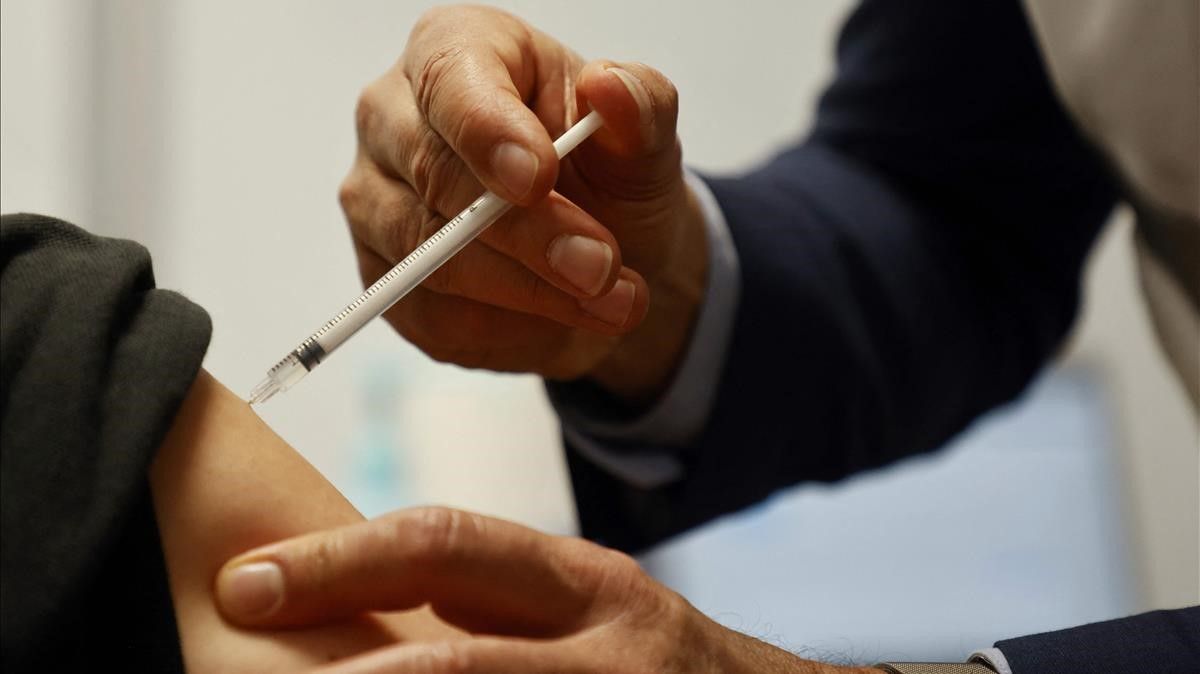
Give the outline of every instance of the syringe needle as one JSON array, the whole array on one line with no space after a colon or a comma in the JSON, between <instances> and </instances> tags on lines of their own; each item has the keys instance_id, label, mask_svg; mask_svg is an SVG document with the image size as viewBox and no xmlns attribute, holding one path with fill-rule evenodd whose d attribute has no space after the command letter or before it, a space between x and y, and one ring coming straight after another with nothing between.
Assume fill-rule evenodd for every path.
<instances>
[{"instance_id":1,"label":"syringe needle","mask_svg":"<svg viewBox=\"0 0 1200 674\"><path fill-rule=\"evenodd\" d=\"M250 393L249 400L251 404L261 403L295 384L374 318L382 314L435 271L511 208L511 204L489 191L444 225L399 263L269 370L266 377ZM553 143L560 160L603 125L603 119L593 110Z\"/></svg>"}]
</instances>

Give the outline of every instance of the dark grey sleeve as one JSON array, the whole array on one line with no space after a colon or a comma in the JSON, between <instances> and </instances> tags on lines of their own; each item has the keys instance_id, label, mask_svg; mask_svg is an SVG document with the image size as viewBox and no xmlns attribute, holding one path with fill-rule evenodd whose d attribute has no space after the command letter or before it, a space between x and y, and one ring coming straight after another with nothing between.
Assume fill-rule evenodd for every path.
<instances>
[{"instance_id":1,"label":"dark grey sleeve","mask_svg":"<svg viewBox=\"0 0 1200 674\"><path fill-rule=\"evenodd\" d=\"M41 668L49 664L70 670L109 661L157 671L182 671L177 632L145 473L200 367L212 331L207 313L177 293L156 289L148 251L136 243L94 236L63 221L32 215L0 217L0 494L2 498L2 666L7 672Z\"/></svg>"}]
</instances>

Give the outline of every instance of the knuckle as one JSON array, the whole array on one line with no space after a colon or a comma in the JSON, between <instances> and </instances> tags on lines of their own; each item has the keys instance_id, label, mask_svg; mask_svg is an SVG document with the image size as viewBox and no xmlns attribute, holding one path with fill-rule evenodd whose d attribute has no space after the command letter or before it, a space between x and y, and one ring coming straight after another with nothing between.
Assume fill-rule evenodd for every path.
<instances>
[{"instance_id":1,"label":"knuckle","mask_svg":"<svg viewBox=\"0 0 1200 674\"><path fill-rule=\"evenodd\" d=\"M643 63L637 65L644 69L649 79L657 84L656 88L661 92L660 95L661 101L655 101L666 106L667 110L672 113L678 106L678 90L672 81L658 69Z\"/></svg>"},{"instance_id":2,"label":"knuckle","mask_svg":"<svg viewBox=\"0 0 1200 674\"><path fill-rule=\"evenodd\" d=\"M462 8L454 5L447 5L443 6L435 6L424 11L417 19L412 30L412 35L416 35L423 32L436 28L439 24L446 20L453 21L457 15L461 13Z\"/></svg>"},{"instance_id":3,"label":"knuckle","mask_svg":"<svg viewBox=\"0 0 1200 674\"><path fill-rule=\"evenodd\" d=\"M414 250L433 231L440 227L442 221L438 215L429 212L422 206L413 206L411 202L403 198L380 198L374 203L369 223L364 224L372 230L371 238L379 248L378 252L392 265L397 264Z\"/></svg>"},{"instance_id":4,"label":"knuckle","mask_svg":"<svg viewBox=\"0 0 1200 674\"><path fill-rule=\"evenodd\" d=\"M453 127L449 136L454 138L455 147L466 147L466 135L475 129L486 128L485 124L490 117L494 116L496 110L503 109L500 105L499 96L493 92L488 95L478 96L472 101L461 101L463 112L452 121Z\"/></svg>"},{"instance_id":5,"label":"knuckle","mask_svg":"<svg viewBox=\"0 0 1200 674\"><path fill-rule=\"evenodd\" d=\"M706 640L703 630L695 620L696 611L682 596L672 591L664 589L657 596L656 608L643 615L644 625L654 626L653 633L655 637L652 649L658 671L686 671L687 663L695 654L688 649L680 649L680 644L703 644Z\"/></svg>"},{"instance_id":6,"label":"knuckle","mask_svg":"<svg viewBox=\"0 0 1200 674\"><path fill-rule=\"evenodd\" d=\"M369 132L374 126L380 114L380 107L378 103L380 99L379 92L380 81L376 80L361 90L356 103L354 114L356 132L359 138L363 139L369 137Z\"/></svg>"},{"instance_id":7,"label":"knuckle","mask_svg":"<svg viewBox=\"0 0 1200 674\"><path fill-rule=\"evenodd\" d=\"M658 99L659 103L672 107L676 106L678 102L678 91L675 85L663 72L652 66L638 61L635 66L642 71L643 80L650 84L660 95L652 97Z\"/></svg>"},{"instance_id":8,"label":"knuckle","mask_svg":"<svg viewBox=\"0 0 1200 674\"><path fill-rule=\"evenodd\" d=\"M645 574L638 562L631 556L623 552L611 549L602 549L601 556L598 562L608 569L614 578L618 579L625 583L632 583L641 580Z\"/></svg>"},{"instance_id":9,"label":"knuckle","mask_svg":"<svg viewBox=\"0 0 1200 674\"><path fill-rule=\"evenodd\" d=\"M478 516L451 508L436 506L416 510L414 520L409 523L406 533L424 555L430 559L439 561L452 560L462 555L468 543L479 531Z\"/></svg>"},{"instance_id":10,"label":"knuckle","mask_svg":"<svg viewBox=\"0 0 1200 674\"><path fill-rule=\"evenodd\" d=\"M558 542L557 547L559 559L570 577L576 578L583 584L582 591L590 596L622 598L627 589L634 587L645 574L635 559L625 553L579 538L568 538Z\"/></svg>"},{"instance_id":11,"label":"knuckle","mask_svg":"<svg viewBox=\"0 0 1200 674\"><path fill-rule=\"evenodd\" d=\"M393 265L410 252L409 243L410 236L408 232L410 228L405 224L409 215L405 208L396 199L377 199L372 207L369 221L361 225L369 231L368 236L374 249L389 265Z\"/></svg>"},{"instance_id":12,"label":"knuckle","mask_svg":"<svg viewBox=\"0 0 1200 674\"><path fill-rule=\"evenodd\" d=\"M431 647L428 653L429 663L429 671L441 674L467 674L472 671L472 658L469 649L461 642L445 642Z\"/></svg>"},{"instance_id":13,"label":"knuckle","mask_svg":"<svg viewBox=\"0 0 1200 674\"><path fill-rule=\"evenodd\" d=\"M679 96L677 88L672 81L664 77L663 79L665 86L664 90L665 102L668 107L668 109L673 111L678 110L679 104Z\"/></svg>"},{"instance_id":14,"label":"knuckle","mask_svg":"<svg viewBox=\"0 0 1200 674\"><path fill-rule=\"evenodd\" d=\"M436 6L423 11L417 18L410 33L410 39L424 32L437 23L439 18L447 9L443 6Z\"/></svg>"},{"instance_id":15,"label":"knuckle","mask_svg":"<svg viewBox=\"0 0 1200 674\"><path fill-rule=\"evenodd\" d=\"M313 592L318 593L334 584L337 572L337 561L341 547L341 541L335 537L323 537L315 542L306 552L304 560L308 586Z\"/></svg>"},{"instance_id":16,"label":"knuckle","mask_svg":"<svg viewBox=\"0 0 1200 674\"><path fill-rule=\"evenodd\" d=\"M343 212L349 220L354 220L359 210L358 207L361 201L361 187L353 172L340 183L337 194L339 204Z\"/></svg>"},{"instance_id":17,"label":"knuckle","mask_svg":"<svg viewBox=\"0 0 1200 674\"><path fill-rule=\"evenodd\" d=\"M459 167L458 157L450 146L430 127L424 126L408 159L408 166L414 188L424 203L433 210L441 210L451 193L456 180ZM402 143L396 143L395 147L400 148Z\"/></svg>"},{"instance_id":18,"label":"knuckle","mask_svg":"<svg viewBox=\"0 0 1200 674\"><path fill-rule=\"evenodd\" d=\"M652 605L652 610L649 614L650 620L660 623L670 630L678 631L683 629L688 623L693 610L690 604L680 594L660 586L658 591L653 596L655 600Z\"/></svg>"},{"instance_id":19,"label":"knuckle","mask_svg":"<svg viewBox=\"0 0 1200 674\"><path fill-rule=\"evenodd\" d=\"M405 228L407 235L405 250L410 252L414 250L441 228L447 222L439 214L427 208L421 207L418 225Z\"/></svg>"},{"instance_id":20,"label":"knuckle","mask_svg":"<svg viewBox=\"0 0 1200 674\"><path fill-rule=\"evenodd\" d=\"M391 522L394 538L406 538L416 549L426 552L431 549L440 547L457 525L455 521L457 517L452 509L440 506L419 507L408 511Z\"/></svg>"},{"instance_id":21,"label":"knuckle","mask_svg":"<svg viewBox=\"0 0 1200 674\"><path fill-rule=\"evenodd\" d=\"M372 226L378 230L381 243L385 250L387 261L394 265L410 253L414 247L412 230L416 228L409 225L409 221L412 216L411 211L396 200L384 200L377 203L372 220Z\"/></svg>"},{"instance_id":22,"label":"knuckle","mask_svg":"<svg viewBox=\"0 0 1200 674\"><path fill-rule=\"evenodd\" d=\"M438 101L437 100L445 86L446 78L454 73L456 69L460 67L465 55L465 51L463 47L457 44L448 44L433 51L419 67L414 85L414 92L420 108L427 117Z\"/></svg>"},{"instance_id":23,"label":"knuckle","mask_svg":"<svg viewBox=\"0 0 1200 674\"><path fill-rule=\"evenodd\" d=\"M636 560L624 553L614 550L604 549L593 557L595 586L597 595L611 597L616 600L606 607L621 614L643 603L652 592L648 582L648 577Z\"/></svg>"}]
</instances>

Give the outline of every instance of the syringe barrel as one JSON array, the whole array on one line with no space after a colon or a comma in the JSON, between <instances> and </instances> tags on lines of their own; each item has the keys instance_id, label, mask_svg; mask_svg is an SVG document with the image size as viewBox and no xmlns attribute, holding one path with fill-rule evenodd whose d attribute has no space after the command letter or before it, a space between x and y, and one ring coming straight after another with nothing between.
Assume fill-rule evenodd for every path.
<instances>
[{"instance_id":1,"label":"syringe barrel","mask_svg":"<svg viewBox=\"0 0 1200 674\"><path fill-rule=\"evenodd\" d=\"M487 192L431 236L403 260L366 290L353 302L312 336L325 352L325 358L376 317L382 314L421 283L510 209L512 205L491 192Z\"/></svg>"},{"instance_id":2,"label":"syringe barrel","mask_svg":"<svg viewBox=\"0 0 1200 674\"><path fill-rule=\"evenodd\" d=\"M382 314L422 282L511 208L511 204L488 191L442 227L301 344L269 371L267 376L250 394L251 403L260 403L295 384L373 319ZM560 136L554 143L556 154L561 159L604 123L597 112L592 111Z\"/></svg>"}]
</instances>

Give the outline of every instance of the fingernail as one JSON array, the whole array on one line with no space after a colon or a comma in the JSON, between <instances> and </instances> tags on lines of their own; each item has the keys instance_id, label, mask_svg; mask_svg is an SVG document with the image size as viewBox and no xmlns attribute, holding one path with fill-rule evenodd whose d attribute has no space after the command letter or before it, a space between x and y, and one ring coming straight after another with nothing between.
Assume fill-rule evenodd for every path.
<instances>
[{"instance_id":1,"label":"fingernail","mask_svg":"<svg viewBox=\"0 0 1200 674\"><path fill-rule=\"evenodd\" d=\"M636 295L636 289L633 283L627 280L620 279L609 293L601 297L582 301L581 306L586 312L599 319L614 326L620 326L626 322L633 307Z\"/></svg>"},{"instance_id":2,"label":"fingernail","mask_svg":"<svg viewBox=\"0 0 1200 674\"><path fill-rule=\"evenodd\" d=\"M647 129L653 122L653 109L652 100L647 90L641 81L625 69L615 66L611 66L605 69L614 74L620 79L636 102L639 109L639 119L642 126Z\"/></svg>"},{"instance_id":3,"label":"fingernail","mask_svg":"<svg viewBox=\"0 0 1200 674\"><path fill-rule=\"evenodd\" d=\"M221 574L218 581L217 594L220 604L229 615L244 619L260 618L268 616L278 608L283 599L283 580L281 570L276 564L269 562L256 562L242 565Z\"/></svg>"},{"instance_id":4,"label":"fingernail","mask_svg":"<svg viewBox=\"0 0 1200 674\"><path fill-rule=\"evenodd\" d=\"M539 165L538 158L533 153L513 142L502 142L494 148L491 155L491 167L496 176L515 198L519 198L528 193L535 179Z\"/></svg>"},{"instance_id":5,"label":"fingernail","mask_svg":"<svg viewBox=\"0 0 1200 674\"><path fill-rule=\"evenodd\" d=\"M594 295L600 291L609 275L613 257L612 249L606 244L598 240L578 235L560 235L552 243L547 252L548 261L552 269L578 289L590 295Z\"/></svg>"}]
</instances>

